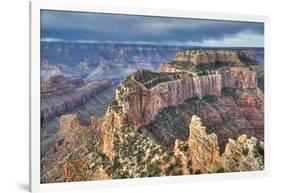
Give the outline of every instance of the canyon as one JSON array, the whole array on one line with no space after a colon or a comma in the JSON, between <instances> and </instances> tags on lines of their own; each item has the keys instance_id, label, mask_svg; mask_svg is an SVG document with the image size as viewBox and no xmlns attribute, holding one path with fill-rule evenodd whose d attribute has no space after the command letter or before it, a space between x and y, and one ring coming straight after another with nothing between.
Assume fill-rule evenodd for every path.
<instances>
[{"instance_id":1,"label":"canyon","mask_svg":"<svg viewBox=\"0 0 281 193\"><path fill-rule=\"evenodd\" d=\"M86 43L42 42L41 45L41 64L57 66L62 72L68 75L79 75L88 74L92 71L103 66L106 68L111 66L119 69L126 68L129 70L144 69L155 70L159 68L159 64L172 60L177 52L182 48L178 46L152 45L123 44L105 43Z\"/></svg>"},{"instance_id":2,"label":"canyon","mask_svg":"<svg viewBox=\"0 0 281 193\"><path fill-rule=\"evenodd\" d=\"M99 81L93 82L86 84L79 76L73 77L67 77L61 75L57 76L54 76L49 80L41 82L41 120L43 123L48 121L57 116L59 116L80 106L84 104L93 96L105 89L110 87L113 84L109 81Z\"/></svg>"},{"instance_id":3,"label":"canyon","mask_svg":"<svg viewBox=\"0 0 281 193\"><path fill-rule=\"evenodd\" d=\"M112 152L114 148L111 142L113 138L112 133L105 128L119 128L126 124L130 124L137 130L149 130L162 143L167 141L166 145L174 145L177 136L170 132L167 125L160 128L152 124L156 117L163 109L173 106L178 106L181 113L182 121L189 122L194 114L202 115L204 123L219 135L219 145L223 150L227 142L228 138L237 138L241 132L257 137L263 140L263 108L264 103L263 98L263 92L259 89L258 85L256 72L249 67L257 65L256 61L253 57L252 51L244 50L233 51L226 50L234 59L229 62L224 63L225 59L218 61L218 68L213 69L203 73L180 68L176 65L170 64L173 68L177 68L178 71L168 69L166 64L164 70L160 68L156 73L145 70L141 70L128 77L122 82L116 91L116 97L114 102L109 108L107 112L103 134L104 140L102 148L111 160ZM212 54L214 49L198 49L205 54L210 51ZM239 56L243 54L243 59L248 63L242 63ZM192 63L192 68L202 63ZM173 130L181 128L169 128ZM178 54L175 60L178 60Z\"/></svg>"},{"instance_id":4,"label":"canyon","mask_svg":"<svg viewBox=\"0 0 281 193\"><path fill-rule=\"evenodd\" d=\"M128 73L124 79L116 86L115 95L107 109L104 116L91 116L88 121L82 121L80 117L70 112L70 114L60 113L69 105L73 107L72 103L67 101L66 104L58 107L55 116L59 117L59 126L58 131L46 146L41 162L41 183L113 179L216 173L264 170L264 111L263 66L256 57L253 49L231 48L186 48L174 52L174 58L166 60L155 69L137 69L133 72ZM50 99L54 97L68 96L77 91L83 100L91 100L89 96L94 96L114 85L115 77L110 80L92 80L88 82L80 76L67 77L60 75L44 81L43 87L42 98ZM46 120L53 115L54 105L51 109L46 108L42 120ZM101 71L105 72L108 68L106 62L103 67L94 72L94 77Z\"/></svg>"}]
</instances>

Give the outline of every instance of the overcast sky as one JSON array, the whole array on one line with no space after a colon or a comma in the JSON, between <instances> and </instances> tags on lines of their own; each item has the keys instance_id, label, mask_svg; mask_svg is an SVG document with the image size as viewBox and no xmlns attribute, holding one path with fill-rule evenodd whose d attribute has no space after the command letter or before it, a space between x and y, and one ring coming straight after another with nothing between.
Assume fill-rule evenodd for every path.
<instances>
[{"instance_id":1,"label":"overcast sky","mask_svg":"<svg viewBox=\"0 0 281 193\"><path fill-rule=\"evenodd\" d=\"M196 46L237 47L264 47L264 25L261 23L237 22L212 20L184 19L157 17L133 16L106 14L102 14L75 12L49 11L44 10L41 14L41 41L48 41L77 42L84 42L88 43L95 42L110 42L123 43L164 44L173 45Z\"/></svg>"}]
</instances>

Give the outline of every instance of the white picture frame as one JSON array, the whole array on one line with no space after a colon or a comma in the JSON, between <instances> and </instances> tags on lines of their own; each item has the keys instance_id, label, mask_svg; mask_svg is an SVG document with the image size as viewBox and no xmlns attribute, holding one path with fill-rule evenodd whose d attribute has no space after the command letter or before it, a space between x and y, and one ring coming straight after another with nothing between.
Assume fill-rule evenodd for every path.
<instances>
[{"instance_id":1,"label":"white picture frame","mask_svg":"<svg viewBox=\"0 0 281 193\"><path fill-rule=\"evenodd\" d=\"M30 2L30 190L33 192L39 192L59 190L77 190L95 188L129 186L155 184L161 184L185 182L197 181L216 180L251 178L268 176L270 172L270 108L270 65L269 52L270 18L266 16L217 13L197 12L182 10L173 10L151 9L135 7L107 6L100 5L96 3L87 3L79 0L70 2L37 0ZM45 184L40 184L40 10L56 10L107 13L134 15L155 16L159 16L183 18L188 18L237 21L256 22L264 22L264 52L265 58L264 62L265 72L265 126L264 134L265 144L265 167L264 171L213 174L203 175L180 176L168 177L158 177L135 179L95 181L63 183Z\"/></svg>"}]
</instances>

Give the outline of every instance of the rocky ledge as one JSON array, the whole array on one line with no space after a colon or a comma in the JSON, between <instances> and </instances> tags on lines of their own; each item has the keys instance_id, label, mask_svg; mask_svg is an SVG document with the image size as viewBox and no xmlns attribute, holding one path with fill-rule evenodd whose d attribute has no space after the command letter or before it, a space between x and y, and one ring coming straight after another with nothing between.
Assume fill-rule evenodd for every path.
<instances>
[{"instance_id":1,"label":"rocky ledge","mask_svg":"<svg viewBox=\"0 0 281 193\"><path fill-rule=\"evenodd\" d=\"M254 55L254 51L247 49L238 48L234 49L228 48L193 48L189 49L185 49L177 53L175 59L171 63L176 65L179 64L183 66L181 67L195 66L199 67L201 65L206 65L210 66L210 64L218 67L223 66L241 66L258 65L258 61L256 61Z\"/></svg>"}]
</instances>

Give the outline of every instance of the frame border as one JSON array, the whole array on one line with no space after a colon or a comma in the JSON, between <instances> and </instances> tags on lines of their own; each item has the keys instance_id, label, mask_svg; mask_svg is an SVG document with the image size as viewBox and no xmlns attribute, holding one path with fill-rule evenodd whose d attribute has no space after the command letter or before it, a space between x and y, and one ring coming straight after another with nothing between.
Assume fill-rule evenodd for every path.
<instances>
[{"instance_id":1,"label":"frame border","mask_svg":"<svg viewBox=\"0 0 281 193\"><path fill-rule=\"evenodd\" d=\"M31 192L41 192L59 190L78 190L94 188L116 188L125 186L130 187L135 186L174 183L180 183L197 181L225 180L247 178L266 177L270 175L270 143L271 138L270 133L271 128L270 119L270 90L271 86L270 81L270 58L269 53L270 49L269 45L270 23L270 17L257 15L232 14L220 13L179 10L155 9L136 7L113 6L109 6L96 3L82 2L78 0L74 1L61 1L34 0L29 2L30 8L30 12L29 16L30 22L30 31L29 36L30 42L29 49L30 53L29 58L29 71L30 75L29 80L30 87L29 94L30 94L29 101L30 108L29 115L29 123L30 127L29 134L29 148L30 152L29 169L29 186ZM40 64L40 37L40 10L53 10L87 12L135 15L186 18L218 20L253 22L259 22L264 23L264 75L265 87L264 92L265 106L264 123L265 127L264 131L265 151L265 167L263 171L240 172L215 174L182 176L141 178L92 181L64 183L60 183L40 184Z\"/></svg>"}]
</instances>

